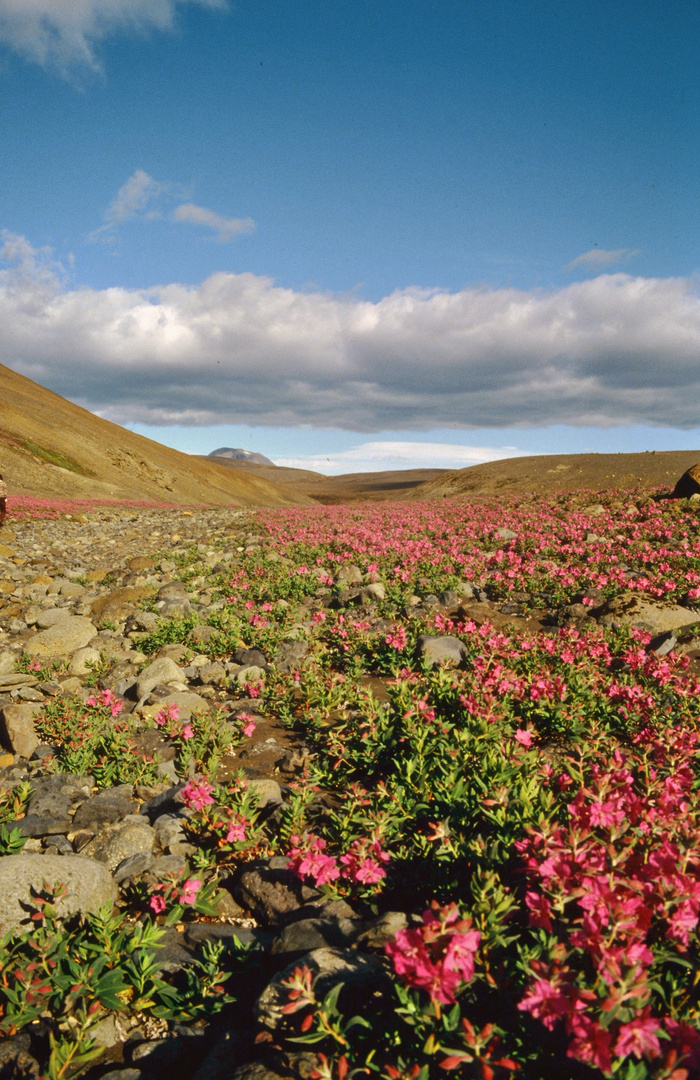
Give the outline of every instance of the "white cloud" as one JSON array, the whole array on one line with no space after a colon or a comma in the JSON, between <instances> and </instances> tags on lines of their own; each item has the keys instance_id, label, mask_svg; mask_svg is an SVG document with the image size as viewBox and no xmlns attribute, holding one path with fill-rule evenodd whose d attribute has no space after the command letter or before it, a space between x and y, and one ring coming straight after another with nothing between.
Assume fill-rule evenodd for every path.
<instances>
[{"instance_id":1,"label":"white cloud","mask_svg":"<svg viewBox=\"0 0 700 1080\"><path fill-rule=\"evenodd\" d=\"M170 284L148 290L75 288L67 285L47 252L36 252L24 238L5 235L4 259L12 264L0 272L0 361L118 422L338 427L359 432L577 424L582 425L640 424L695 428L700 394L700 299L696 282L681 278L658 279L608 273L555 291L467 288L455 293L417 288L398 291L377 302L279 287L271 279L251 274L216 273L197 286Z\"/></svg>"},{"instance_id":2,"label":"white cloud","mask_svg":"<svg viewBox=\"0 0 700 1080\"><path fill-rule=\"evenodd\" d=\"M178 5L193 3L212 8L226 7L226 0L0 0L0 38L20 55L47 68L55 69L65 77L71 77L76 70L86 69L101 72L101 64L96 52L96 46L110 35L127 31L172 30Z\"/></svg>"},{"instance_id":3,"label":"white cloud","mask_svg":"<svg viewBox=\"0 0 700 1080\"><path fill-rule=\"evenodd\" d=\"M186 203L177 206L172 215L176 221L199 225L212 229L216 232L219 242L230 242L243 233L249 232L256 226L252 218L225 218L210 210L192 203Z\"/></svg>"},{"instance_id":4,"label":"white cloud","mask_svg":"<svg viewBox=\"0 0 700 1080\"><path fill-rule=\"evenodd\" d=\"M361 472L432 468L458 469L477 464L520 455L521 451L511 447L497 449L474 446L412 441L378 441L362 443L350 449L329 454L302 455L291 458L275 458L275 464L286 467L312 470L328 475Z\"/></svg>"},{"instance_id":5,"label":"white cloud","mask_svg":"<svg viewBox=\"0 0 700 1080\"><path fill-rule=\"evenodd\" d=\"M640 253L640 249L625 248L613 250L595 248L576 257L565 269L573 269L579 266L597 269L613 265L620 262L625 261Z\"/></svg>"}]
</instances>

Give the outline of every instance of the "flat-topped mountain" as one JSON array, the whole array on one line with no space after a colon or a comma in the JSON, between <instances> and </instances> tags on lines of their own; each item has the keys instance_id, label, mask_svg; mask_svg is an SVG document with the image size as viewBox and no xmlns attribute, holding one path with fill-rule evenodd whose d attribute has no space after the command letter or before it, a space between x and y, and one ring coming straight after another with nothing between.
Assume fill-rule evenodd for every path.
<instances>
[{"instance_id":1,"label":"flat-topped mountain","mask_svg":"<svg viewBox=\"0 0 700 1080\"><path fill-rule=\"evenodd\" d=\"M232 464L240 461L251 464L266 465L274 466L273 462L263 454L240 448L235 448L223 447L211 452L208 456L210 458L219 458Z\"/></svg>"}]
</instances>

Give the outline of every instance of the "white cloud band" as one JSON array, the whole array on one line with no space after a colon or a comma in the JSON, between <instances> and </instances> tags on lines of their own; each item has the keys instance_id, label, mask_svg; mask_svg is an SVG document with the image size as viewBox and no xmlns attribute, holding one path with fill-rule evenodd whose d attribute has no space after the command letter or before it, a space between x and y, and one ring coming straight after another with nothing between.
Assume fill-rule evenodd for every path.
<instances>
[{"instance_id":1,"label":"white cloud band","mask_svg":"<svg viewBox=\"0 0 700 1080\"><path fill-rule=\"evenodd\" d=\"M700 393L700 299L695 284L685 279L646 279L622 274L604 275L554 291L468 288L456 293L414 289L394 293L376 303L278 287L271 279L250 274L217 273L195 287L172 284L150 290L66 288L46 252L35 252L25 239L7 234L0 257L13 264L0 273L0 361L119 422L202 424L240 423L288 426L307 424L361 431L526 425L642 423L681 427L697 427L697 403Z\"/></svg>"},{"instance_id":2,"label":"white cloud band","mask_svg":"<svg viewBox=\"0 0 700 1080\"><path fill-rule=\"evenodd\" d=\"M95 51L96 45L111 34L124 31L167 30L173 27L177 6L193 3L212 8L225 6L226 0L0 0L0 38L20 55L45 67L56 67L62 75L68 75L75 69L86 68L100 72L101 66Z\"/></svg>"}]
</instances>

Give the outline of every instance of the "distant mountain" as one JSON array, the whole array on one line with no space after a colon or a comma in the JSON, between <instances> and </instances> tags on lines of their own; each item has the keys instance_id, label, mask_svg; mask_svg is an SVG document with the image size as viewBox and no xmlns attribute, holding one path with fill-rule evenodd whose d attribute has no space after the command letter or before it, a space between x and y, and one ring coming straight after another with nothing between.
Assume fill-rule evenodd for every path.
<instances>
[{"instance_id":1,"label":"distant mountain","mask_svg":"<svg viewBox=\"0 0 700 1080\"><path fill-rule=\"evenodd\" d=\"M207 457L231 459L242 461L252 464L267 465L275 465L272 461L262 454L239 448L222 447L212 452Z\"/></svg>"}]
</instances>

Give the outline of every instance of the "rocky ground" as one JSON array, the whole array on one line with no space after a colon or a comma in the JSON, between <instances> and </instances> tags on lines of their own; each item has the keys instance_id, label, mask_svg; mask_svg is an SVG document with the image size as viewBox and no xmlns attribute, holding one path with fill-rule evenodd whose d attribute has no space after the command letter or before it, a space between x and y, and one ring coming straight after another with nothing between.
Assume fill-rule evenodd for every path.
<instances>
[{"instance_id":1,"label":"rocky ground","mask_svg":"<svg viewBox=\"0 0 700 1080\"><path fill-rule=\"evenodd\" d=\"M24 924L30 893L55 873L69 886L66 910L91 910L106 902L122 902L124 889L139 880L155 885L195 853L182 828L188 813L178 796L188 776L178 775L174 752L148 721L169 703L177 704L181 720L216 708L231 725L242 710L256 717L254 736L232 747L220 766L222 776L243 766L262 806L272 815L285 799L289 782L302 770L307 750L275 716L265 716L247 688L273 668L288 671L300 663L314 634L312 610L330 603L328 588L320 587L312 605L299 604L297 630L272 656L245 647L217 660L174 642L146 655L139 644L173 616L197 616L191 637L205 645L212 635L211 618L226 603L210 586L210 571L234 567L238 554L262 543L247 511L115 509L80 517L28 521L0 530L0 784L9 790L29 782L32 794L21 816L11 824L28 837L21 854L0 856L0 931ZM278 1059L270 1049L283 1000L280 984L302 956L328 989L339 981L371 987L384 977L383 945L407 920L401 912L363 919L344 901L328 901L289 872L284 856L256 858L221 874L217 917L169 928L158 954L165 971L186 969L205 941L258 942L260 961L233 990L240 1004L209 1024L108 1017L97 1033L107 1053L88 1075L116 1080L208 1080L309 1074L309 1055ZM37 736L34 718L45 703L64 698L84 700L107 688L122 701L125 712L143 720L143 749L157 757L160 782L146 785L121 784L98 790L91 776L53 773L47 765L53 748ZM476 622L535 630L555 626L623 622L645 625L655 636L650 646L661 653L677 646L696 656L695 638L680 630L695 623L696 613L683 606L658 603L630 593L603 605L602 597L584 596L556 609L522 607L527 598L513 593L506 603L491 603L483 589L465 583L463 588L416 600L416 610L440 610ZM0 1077L39 1077L47 1031L39 1024L0 1043ZM384 586L365 582L358 568L343 566L341 602L360 606L371 624L382 622L373 612ZM447 635L422 639L420 647L427 662L460 659L460 640Z\"/></svg>"}]
</instances>

